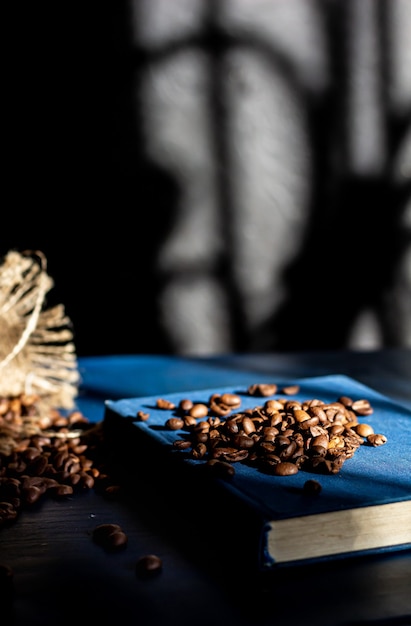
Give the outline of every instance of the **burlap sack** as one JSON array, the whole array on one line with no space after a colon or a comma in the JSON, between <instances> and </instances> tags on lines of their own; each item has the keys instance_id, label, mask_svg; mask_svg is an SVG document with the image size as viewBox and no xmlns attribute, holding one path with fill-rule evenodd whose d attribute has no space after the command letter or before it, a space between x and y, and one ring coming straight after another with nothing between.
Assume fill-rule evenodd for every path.
<instances>
[{"instance_id":1,"label":"burlap sack","mask_svg":"<svg viewBox=\"0 0 411 626\"><path fill-rule=\"evenodd\" d=\"M47 309L45 305L45 296L54 284L46 270L46 259L43 253L39 251L23 253L12 250L7 253L0 268L0 396L17 396L23 393L39 395L44 406L68 409L73 408L75 398L78 392L79 375L70 319L66 316L63 304Z\"/></svg>"}]
</instances>

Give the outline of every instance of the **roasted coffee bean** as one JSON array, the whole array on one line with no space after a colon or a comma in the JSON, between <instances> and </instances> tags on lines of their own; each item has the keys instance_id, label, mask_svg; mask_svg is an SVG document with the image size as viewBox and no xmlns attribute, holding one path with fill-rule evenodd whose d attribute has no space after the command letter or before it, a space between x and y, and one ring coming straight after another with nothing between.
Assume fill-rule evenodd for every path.
<instances>
[{"instance_id":1,"label":"roasted coffee bean","mask_svg":"<svg viewBox=\"0 0 411 626\"><path fill-rule=\"evenodd\" d=\"M192 444L190 440L175 440L173 443L173 447L179 450L185 450L189 448L191 448Z\"/></svg>"},{"instance_id":2,"label":"roasted coffee bean","mask_svg":"<svg viewBox=\"0 0 411 626\"><path fill-rule=\"evenodd\" d=\"M232 440L235 446L236 447L240 449L248 449L254 446L254 441L252 438L245 434L238 434L234 436Z\"/></svg>"},{"instance_id":3,"label":"roasted coffee bean","mask_svg":"<svg viewBox=\"0 0 411 626\"><path fill-rule=\"evenodd\" d=\"M30 463L31 462L39 457L41 453L39 449L36 447L31 446L27 446L24 450L22 454L22 456L26 461Z\"/></svg>"},{"instance_id":4,"label":"roasted coffee bean","mask_svg":"<svg viewBox=\"0 0 411 626\"><path fill-rule=\"evenodd\" d=\"M53 494L56 498L60 498L72 495L73 493L73 488L71 485L65 484L59 484L52 488L52 492Z\"/></svg>"},{"instance_id":5,"label":"roasted coffee bean","mask_svg":"<svg viewBox=\"0 0 411 626\"><path fill-rule=\"evenodd\" d=\"M367 442L374 447L381 446L379 445L383 445L387 442L387 438L385 435L381 434L376 434L372 433L374 434L369 434L367 437Z\"/></svg>"},{"instance_id":6,"label":"roasted coffee bean","mask_svg":"<svg viewBox=\"0 0 411 626\"><path fill-rule=\"evenodd\" d=\"M103 547L104 549L116 551L125 548L127 544L128 538L119 525L115 523L104 523L95 527L92 534L94 542Z\"/></svg>"},{"instance_id":7,"label":"roasted coffee bean","mask_svg":"<svg viewBox=\"0 0 411 626\"><path fill-rule=\"evenodd\" d=\"M361 399L353 402L351 406L352 411L354 411L357 415L364 416L372 415L373 411L369 401L365 399Z\"/></svg>"},{"instance_id":8,"label":"roasted coffee bean","mask_svg":"<svg viewBox=\"0 0 411 626\"><path fill-rule=\"evenodd\" d=\"M211 459L206 462L206 467L209 471L213 473L213 475L219 478L226 479L232 478L235 474L235 470L234 466L230 463L216 459Z\"/></svg>"},{"instance_id":9,"label":"roasted coffee bean","mask_svg":"<svg viewBox=\"0 0 411 626\"><path fill-rule=\"evenodd\" d=\"M167 420L165 424L168 429L173 430L179 430L183 429L185 424L183 419L179 417L172 417Z\"/></svg>"},{"instance_id":10,"label":"roasted coffee bean","mask_svg":"<svg viewBox=\"0 0 411 626\"><path fill-rule=\"evenodd\" d=\"M327 433L322 433L318 435L313 437L311 441L310 446L312 448L316 446L319 446L323 448L327 449L328 446L329 436Z\"/></svg>"},{"instance_id":11,"label":"roasted coffee bean","mask_svg":"<svg viewBox=\"0 0 411 626\"><path fill-rule=\"evenodd\" d=\"M297 446L296 442L292 440L288 445L280 451L280 458L284 461L289 459L295 454L297 447Z\"/></svg>"},{"instance_id":12,"label":"roasted coffee bean","mask_svg":"<svg viewBox=\"0 0 411 626\"><path fill-rule=\"evenodd\" d=\"M188 414L192 417L199 419L207 416L209 410L207 405L203 403L196 403L189 409Z\"/></svg>"},{"instance_id":13,"label":"roasted coffee bean","mask_svg":"<svg viewBox=\"0 0 411 626\"><path fill-rule=\"evenodd\" d=\"M207 443L210 437L210 431L201 431L194 433L195 442L194 440L193 443L199 444L200 443ZM214 433L216 432L214 428Z\"/></svg>"},{"instance_id":14,"label":"roasted coffee bean","mask_svg":"<svg viewBox=\"0 0 411 626\"><path fill-rule=\"evenodd\" d=\"M196 459L200 459L204 457L206 455L207 451L207 446L203 443L199 443L191 450L191 454L192 458Z\"/></svg>"},{"instance_id":15,"label":"roasted coffee bean","mask_svg":"<svg viewBox=\"0 0 411 626\"><path fill-rule=\"evenodd\" d=\"M239 408L241 404L241 398L237 394L229 393L223 393L220 399L222 403L232 408Z\"/></svg>"},{"instance_id":16,"label":"roasted coffee bean","mask_svg":"<svg viewBox=\"0 0 411 626\"><path fill-rule=\"evenodd\" d=\"M175 404L167 399L159 398L156 400L156 404L157 408L167 410L171 410L175 408Z\"/></svg>"},{"instance_id":17,"label":"roasted coffee bean","mask_svg":"<svg viewBox=\"0 0 411 626\"><path fill-rule=\"evenodd\" d=\"M188 415L184 415L183 419L184 423L184 428L189 428L193 426L197 423L197 419L196 418L192 416L187 414Z\"/></svg>"},{"instance_id":18,"label":"roasted coffee bean","mask_svg":"<svg viewBox=\"0 0 411 626\"><path fill-rule=\"evenodd\" d=\"M312 479L310 479L305 482L303 486L303 490L304 494L312 496L313 495L318 495L321 493L322 487L319 481Z\"/></svg>"},{"instance_id":19,"label":"roasted coffee bean","mask_svg":"<svg viewBox=\"0 0 411 626\"><path fill-rule=\"evenodd\" d=\"M228 416L232 411L232 407L226 405L221 402L213 400L214 401L210 401L209 406L209 410L211 414L216 415L221 417Z\"/></svg>"},{"instance_id":20,"label":"roasted coffee bean","mask_svg":"<svg viewBox=\"0 0 411 626\"><path fill-rule=\"evenodd\" d=\"M139 410L141 411L138 411L136 416L138 421L146 421L149 419L150 415L148 412L146 412Z\"/></svg>"},{"instance_id":21,"label":"roasted coffee bean","mask_svg":"<svg viewBox=\"0 0 411 626\"><path fill-rule=\"evenodd\" d=\"M0 500L5 500L10 501L12 497L17 497L20 495L21 483L17 478L10 477L4 476L6 477L0 477Z\"/></svg>"},{"instance_id":22,"label":"roasted coffee bean","mask_svg":"<svg viewBox=\"0 0 411 626\"><path fill-rule=\"evenodd\" d=\"M277 384L261 383L259 384L253 384L248 387L248 392L250 395L257 396L266 397L271 396L276 394L278 388Z\"/></svg>"},{"instance_id":23,"label":"roasted coffee bean","mask_svg":"<svg viewBox=\"0 0 411 626\"><path fill-rule=\"evenodd\" d=\"M341 424L334 424L328 428L328 431L329 435L341 435L344 431L345 429L343 425Z\"/></svg>"},{"instance_id":24,"label":"roasted coffee bean","mask_svg":"<svg viewBox=\"0 0 411 626\"><path fill-rule=\"evenodd\" d=\"M279 433L278 429L274 427L270 426L266 426L268 427L263 427L263 437L265 442L274 442L276 437Z\"/></svg>"},{"instance_id":25,"label":"roasted coffee bean","mask_svg":"<svg viewBox=\"0 0 411 626\"><path fill-rule=\"evenodd\" d=\"M361 423L354 427L355 432L362 437L367 437L372 434L374 434L374 432L373 428L369 424Z\"/></svg>"},{"instance_id":26,"label":"roasted coffee bean","mask_svg":"<svg viewBox=\"0 0 411 626\"><path fill-rule=\"evenodd\" d=\"M78 473L74 474L72 474L69 478L70 482L73 487L76 487L80 482L80 474Z\"/></svg>"},{"instance_id":27,"label":"roasted coffee bean","mask_svg":"<svg viewBox=\"0 0 411 626\"><path fill-rule=\"evenodd\" d=\"M38 501L45 490L39 487L35 486L29 486L22 489L22 498L26 504L31 505Z\"/></svg>"},{"instance_id":28,"label":"roasted coffee bean","mask_svg":"<svg viewBox=\"0 0 411 626\"><path fill-rule=\"evenodd\" d=\"M108 537L108 542L105 547L108 549L117 551L126 547L128 542L128 538L126 534L121 530L115 531Z\"/></svg>"},{"instance_id":29,"label":"roasted coffee bean","mask_svg":"<svg viewBox=\"0 0 411 626\"><path fill-rule=\"evenodd\" d=\"M94 478L91 474L86 471L80 471L78 475L80 476L80 481L78 484L84 489L92 489L95 483L95 479Z\"/></svg>"},{"instance_id":30,"label":"roasted coffee bean","mask_svg":"<svg viewBox=\"0 0 411 626\"><path fill-rule=\"evenodd\" d=\"M205 421L198 421L200 422L196 422L196 423L192 429L192 431L196 437L198 433L208 433L210 429L210 425L209 422Z\"/></svg>"},{"instance_id":31,"label":"roasted coffee bean","mask_svg":"<svg viewBox=\"0 0 411 626\"><path fill-rule=\"evenodd\" d=\"M260 441L258 446L259 450L264 452L264 454L272 454L276 452L277 448L277 447L274 442L275 441L266 441L262 440L264 441Z\"/></svg>"},{"instance_id":32,"label":"roasted coffee bean","mask_svg":"<svg viewBox=\"0 0 411 626\"><path fill-rule=\"evenodd\" d=\"M319 423L325 424L323 423L327 422L327 417L325 412L323 408L322 407L317 405L318 406L310 406L309 409L309 415L318 417Z\"/></svg>"},{"instance_id":33,"label":"roasted coffee bean","mask_svg":"<svg viewBox=\"0 0 411 626\"><path fill-rule=\"evenodd\" d=\"M243 461L248 458L249 453L247 449L236 450L236 449L227 452L227 448L223 453L218 456L223 461L234 463ZM216 458L218 457L213 457Z\"/></svg>"},{"instance_id":34,"label":"roasted coffee bean","mask_svg":"<svg viewBox=\"0 0 411 626\"><path fill-rule=\"evenodd\" d=\"M158 556L154 554L148 554L141 557L137 560L135 570L137 576L145 578L157 575L161 572L163 568L163 564L162 559Z\"/></svg>"},{"instance_id":35,"label":"roasted coffee bean","mask_svg":"<svg viewBox=\"0 0 411 626\"><path fill-rule=\"evenodd\" d=\"M17 516L17 511L13 504L9 502L5 501L0 503L0 527L5 524L14 521Z\"/></svg>"},{"instance_id":36,"label":"roasted coffee bean","mask_svg":"<svg viewBox=\"0 0 411 626\"><path fill-rule=\"evenodd\" d=\"M283 386L281 389L281 393L285 394L286 395L294 395L298 394L300 390L300 386L298 385L289 385L287 386Z\"/></svg>"},{"instance_id":37,"label":"roasted coffee bean","mask_svg":"<svg viewBox=\"0 0 411 626\"><path fill-rule=\"evenodd\" d=\"M255 432L256 431L256 427L254 421L249 417L247 416L242 419L241 424L242 430L243 428L244 433L248 435Z\"/></svg>"},{"instance_id":38,"label":"roasted coffee bean","mask_svg":"<svg viewBox=\"0 0 411 626\"><path fill-rule=\"evenodd\" d=\"M338 400L340 403L347 407L351 407L353 403L353 401L351 397L345 396L340 396Z\"/></svg>"},{"instance_id":39,"label":"roasted coffee bean","mask_svg":"<svg viewBox=\"0 0 411 626\"><path fill-rule=\"evenodd\" d=\"M299 408L295 408L293 412L293 416L294 416L297 422L301 424L304 421L312 419L310 415L307 411L304 410Z\"/></svg>"},{"instance_id":40,"label":"roasted coffee bean","mask_svg":"<svg viewBox=\"0 0 411 626\"><path fill-rule=\"evenodd\" d=\"M234 419L228 419L225 423L225 431L229 433L230 434L237 434L239 431L239 427L238 422Z\"/></svg>"},{"instance_id":41,"label":"roasted coffee bean","mask_svg":"<svg viewBox=\"0 0 411 626\"><path fill-rule=\"evenodd\" d=\"M275 465L274 469L274 473L279 476L287 476L295 474L299 471L297 466L293 463L288 462L284 461L280 461L279 463Z\"/></svg>"},{"instance_id":42,"label":"roasted coffee bean","mask_svg":"<svg viewBox=\"0 0 411 626\"><path fill-rule=\"evenodd\" d=\"M313 445L311 445L309 449L311 457L325 457L327 453L327 446Z\"/></svg>"},{"instance_id":43,"label":"roasted coffee bean","mask_svg":"<svg viewBox=\"0 0 411 626\"><path fill-rule=\"evenodd\" d=\"M188 399L181 399L179 403L179 409L180 409L184 412L186 412L190 410L192 408L193 404L192 400Z\"/></svg>"}]
</instances>

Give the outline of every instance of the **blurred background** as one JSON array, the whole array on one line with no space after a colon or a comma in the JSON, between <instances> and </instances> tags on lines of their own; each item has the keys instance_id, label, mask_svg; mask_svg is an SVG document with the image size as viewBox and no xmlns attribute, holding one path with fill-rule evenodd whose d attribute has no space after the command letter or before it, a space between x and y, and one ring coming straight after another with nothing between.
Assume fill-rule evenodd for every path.
<instances>
[{"instance_id":1,"label":"blurred background","mask_svg":"<svg viewBox=\"0 0 411 626\"><path fill-rule=\"evenodd\" d=\"M163 353L193 355L244 352L393 347L411 347L411 0L125 0L73 3L22 1L8 8L3 127L3 222L0 234L0 257L11 249L44 251L55 286L48 296L49 304L62 302L73 323L77 354Z\"/></svg>"}]
</instances>

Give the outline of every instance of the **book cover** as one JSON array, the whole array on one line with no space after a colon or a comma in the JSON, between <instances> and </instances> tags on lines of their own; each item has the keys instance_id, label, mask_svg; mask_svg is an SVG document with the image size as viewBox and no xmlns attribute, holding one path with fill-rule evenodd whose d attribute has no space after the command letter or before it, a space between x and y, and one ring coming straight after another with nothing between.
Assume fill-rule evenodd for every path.
<instances>
[{"instance_id":1,"label":"book cover","mask_svg":"<svg viewBox=\"0 0 411 626\"><path fill-rule=\"evenodd\" d=\"M257 381L251 379L249 387L196 390L165 395L105 401L104 425L114 444L127 446L132 460L144 452L154 467L159 464L172 472L177 465L181 475L199 482L199 468L214 468L201 474L201 491L207 483L207 507L216 509L216 520L224 502L232 515L232 527L239 528L246 518L244 512L249 510L257 521L256 558L262 571L277 565L308 562L411 548L411 413L409 409L351 378L340 375L292 380L274 381L271 389L266 385L262 396ZM247 428L236 433L237 449L227 434L227 428L244 421ZM321 420L311 418L323 415L320 410L310 411L308 407L317 405L329 415ZM298 451L292 442L298 427L301 445ZM183 420L192 405L197 407L192 420ZM210 446L210 431L220 440ZM341 400L345 402L345 418L341 417ZM326 429L327 445L321 437ZM343 431L350 434L344 442ZM288 423L285 417L294 414ZM271 421L265 422L267 412ZM228 405L220 401L227 398Z\"/></svg>"}]
</instances>

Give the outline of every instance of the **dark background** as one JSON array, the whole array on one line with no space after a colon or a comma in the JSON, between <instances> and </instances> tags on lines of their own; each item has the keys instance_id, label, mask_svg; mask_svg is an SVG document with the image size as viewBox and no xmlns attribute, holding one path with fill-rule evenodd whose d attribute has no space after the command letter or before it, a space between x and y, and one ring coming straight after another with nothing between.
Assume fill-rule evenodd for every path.
<instances>
[{"instance_id":1,"label":"dark background","mask_svg":"<svg viewBox=\"0 0 411 626\"><path fill-rule=\"evenodd\" d=\"M4 117L2 226L0 237L0 256L10 249L40 249L47 255L49 272L56 283L48 302L63 302L74 326L78 354L179 352L160 320L158 296L169 278L156 265L157 256L176 215L181 190L173 176L146 156L135 87L149 60L149 53L132 39L130 3L120 0L114 2L58 3L17 3L5 25L8 31L4 97L7 111ZM307 114L309 138L313 156L313 193L310 199L306 235L290 266L283 268L287 297L267 322L276 331L272 334L266 328L248 329L244 318L241 299L236 291L230 246L212 271L232 295L231 320L233 351L310 349L347 347L350 330L360 310L367 308L375 311L381 327L382 343L386 346L411 345L393 305L398 299L397 275L411 242L403 218L410 195L410 181L406 178L400 183L392 177L392 166L410 124L410 109L397 112L389 106L389 34L386 28L389 2L378 2L377 22L382 53L381 71L387 78L386 91L380 95L384 106L384 122L390 139L385 168L377 175L357 175L344 170L344 92L347 87L346 2L317 3L323 13L334 80L318 98L301 88ZM199 36L188 44L207 50L217 60L224 57L233 41L218 23L221 2L204 3L204 24ZM219 194L220 212L226 219L232 209L229 190ZM217 99L212 113L217 127L224 128L226 112ZM277 56L291 82L296 80L291 61ZM221 161L221 171L228 167L222 147L214 157ZM338 160L330 136L341 141ZM326 251L318 241L332 241L332 252ZM302 316L301 303L309 303Z\"/></svg>"}]
</instances>

